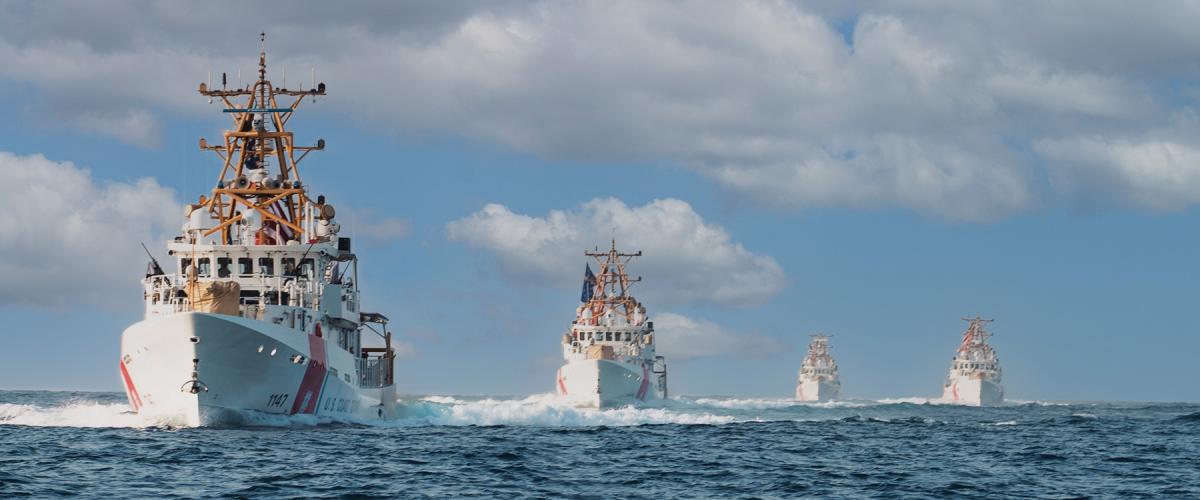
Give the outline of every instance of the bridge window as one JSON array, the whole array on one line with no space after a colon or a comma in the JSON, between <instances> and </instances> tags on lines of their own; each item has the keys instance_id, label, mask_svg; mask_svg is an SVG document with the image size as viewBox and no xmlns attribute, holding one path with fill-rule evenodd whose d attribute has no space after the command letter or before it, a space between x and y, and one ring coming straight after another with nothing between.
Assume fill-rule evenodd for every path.
<instances>
[{"instance_id":1,"label":"bridge window","mask_svg":"<svg viewBox=\"0 0 1200 500\"><path fill-rule=\"evenodd\" d=\"M269 276L274 275L274 259L270 257L264 257L258 259L258 264L260 273L264 275Z\"/></svg>"},{"instance_id":2,"label":"bridge window","mask_svg":"<svg viewBox=\"0 0 1200 500\"><path fill-rule=\"evenodd\" d=\"M302 261L300 265L300 276L313 277L314 262L312 258L307 258Z\"/></svg>"},{"instance_id":3,"label":"bridge window","mask_svg":"<svg viewBox=\"0 0 1200 500\"><path fill-rule=\"evenodd\" d=\"M229 277L231 274L231 269L232 259L227 257L218 257L217 260L217 273L218 277Z\"/></svg>"},{"instance_id":4,"label":"bridge window","mask_svg":"<svg viewBox=\"0 0 1200 500\"><path fill-rule=\"evenodd\" d=\"M606 341L612 341L613 339L613 333L611 332L604 332L606 333L605 338Z\"/></svg>"},{"instance_id":5,"label":"bridge window","mask_svg":"<svg viewBox=\"0 0 1200 500\"><path fill-rule=\"evenodd\" d=\"M293 274L295 270L296 262L295 258L282 258L281 263L282 273L285 275L289 275Z\"/></svg>"},{"instance_id":6,"label":"bridge window","mask_svg":"<svg viewBox=\"0 0 1200 500\"><path fill-rule=\"evenodd\" d=\"M248 305L254 305L259 304L261 297L261 292L257 290L241 290L239 294L242 303Z\"/></svg>"},{"instance_id":7,"label":"bridge window","mask_svg":"<svg viewBox=\"0 0 1200 500\"><path fill-rule=\"evenodd\" d=\"M198 264L197 275L204 277L210 276L211 271L210 258L202 258L197 260Z\"/></svg>"},{"instance_id":8,"label":"bridge window","mask_svg":"<svg viewBox=\"0 0 1200 500\"><path fill-rule=\"evenodd\" d=\"M238 266L238 271L239 275L244 276L248 276L253 275L253 260L250 258L237 258Z\"/></svg>"},{"instance_id":9,"label":"bridge window","mask_svg":"<svg viewBox=\"0 0 1200 500\"><path fill-rule=\"evenodd\" d=\"M627 342L631 341L632 339L632 333L630 332L625 332L625 336L624 340Z\"/></svg>"}]
</instances>

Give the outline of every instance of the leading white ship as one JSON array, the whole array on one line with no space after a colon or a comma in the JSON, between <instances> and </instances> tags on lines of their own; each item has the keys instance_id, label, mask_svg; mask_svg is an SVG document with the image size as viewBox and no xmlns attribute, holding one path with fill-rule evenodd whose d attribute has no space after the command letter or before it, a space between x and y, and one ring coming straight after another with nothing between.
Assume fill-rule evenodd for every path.
<instances>
[{"instance_id":1,"label":"leading white ship","mask_svg":"<svg viewBox=\"0 0 1200 500\"><path fill-rule=\"evenodd\" d=\"M970 323L954 357L944 388L942 400L973 406L989 406L1003 404L1004 392L1001 382L1002 373L998 358L993 348L988 342L991 334L985 330L984 325L993 321L992 319L985 320L978 316L974 318L962 318Z\"/></svg>"},{"instance_id":2,"label":"leading white ship","mask_svg":"<svg viewBox=\"0 0 1200 500\"><path fill-rule=\"evenodd\" d=\"M339 237L334 206L308 196L297 166L311 151L325 148L323 139L314 146L298 146L285 126L303 101L325 95L325 85L312 82L312 88L295 90L274 87L266 77L266 52L260 54L257 80L241 89L211 89L202 82L199 93L223 104L234 125L216 145L200 139L200 149L212 151L222 160L221 172L210 197L188 206L182 234L166 244L176 271L170 275L152 258L144 283L145 317L121 334L120 373L132 410L167 425L201 426L242 422L255 413L285 415L305 414L328 420L357 421L395 416L394 353L384 315L361 312L357 261L349 238ZM369 347L365 337L379 337Z\"/></svg>"},{"instance_id":3,"label":"leading white ship","mask_svg":"<svg viewBox=\"0 0 1200 500\"><path fill-rule=\"evenodd\" d=\"M807 354L798 375L796 390L796 399L800 401L823 402L839 399L841 387L837 364L829 352L828 342L829 336L818 334L814 334L810 342Z\"/></svg>"},{"instance_id":4,"label":"leading white ship","mask_svg":"<svg viewBox=\"0 0 1200 500\"><path fill-rule=\"evenodd\" d=\"M584 252L597 261L599 272L593 275L589 264L586 268L581 298L582 305L577 308L576 317L562 341L565 363L557 372L556 394L576 406L605 408L636 404L667 397L667 370L664 358L656 355L653 322L648 319L645 307L627 292L633 283L640 282L641 278L630 279L625 270L625 264L642 253L622 253L617 251L614 240L608 252Z\"/></svg>"}]
</instances>

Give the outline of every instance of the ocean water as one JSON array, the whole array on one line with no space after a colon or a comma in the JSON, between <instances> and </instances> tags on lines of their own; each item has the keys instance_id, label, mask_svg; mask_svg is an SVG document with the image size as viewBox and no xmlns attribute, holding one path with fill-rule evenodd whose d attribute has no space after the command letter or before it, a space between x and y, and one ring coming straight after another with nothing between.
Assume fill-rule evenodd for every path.
<instances>
[{"instance_id":1,"label":"ocean water","mask_svg":"<svg viewBox=\"0 0 1200 500\"><path fill-rule=\"evenodd\" d=\"M257 417L254 427L183 429L158 427L129 412L122 394L0 391L0 497L79 495L90 497L543 497L558 498L691 497L1078 498L1200 498L1200 404L1019 403L997 408L971 408L936 404L920 399L801 404L784 399L681 397L656 408L585 410L559 405L551 395L511 398L405 397L405 418L385 425L350 425L287 417Z\"/></svg>"}]
</instances>

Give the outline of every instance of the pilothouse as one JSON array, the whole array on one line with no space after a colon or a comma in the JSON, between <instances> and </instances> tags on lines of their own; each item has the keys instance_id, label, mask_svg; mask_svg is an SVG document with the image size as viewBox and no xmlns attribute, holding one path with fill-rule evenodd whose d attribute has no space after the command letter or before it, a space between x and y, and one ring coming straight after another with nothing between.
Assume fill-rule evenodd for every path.
<instances>
[{"instance_id":1,"label":"pilothouse","mask_svg":"<svg viewBox=\"0 0 1200 500\"><path fill-rule=\"evenodd\" d=\"M247 412L312 415L335 420L387 419L395 414L394 353L385 315L361 311L358 261L349 238L341 236L334 206L321 196L311 199L297 167L313 151L324 149L324 139L310 146L296 144L287 124L303 102L327 94L324 82L300 89L277 88L268 80L265 50L260 54L257 80L243 88L228 88L225 76L220 90L200 83L199 93L222 104L233 125L216 144L200 139L200 149L215 152L222 166L211 194L186 207L181 234L166 244L175 271L167 274L154 259L144 280L145 317L122 334L120 373L133 410L175 425L198 426L243 418Z\"/></svg>"}]
</instances>

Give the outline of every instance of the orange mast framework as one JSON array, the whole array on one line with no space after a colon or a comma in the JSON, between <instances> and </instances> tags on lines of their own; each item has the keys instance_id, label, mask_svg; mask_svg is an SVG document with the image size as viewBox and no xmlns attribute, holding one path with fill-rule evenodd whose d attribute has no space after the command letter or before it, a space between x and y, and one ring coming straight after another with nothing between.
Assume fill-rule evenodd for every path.
<instances>
[{"instance_id":1,"label":"orange mast framework","mask_svg":"<svg viewBox=\"0 0 1200 500\"><path fill-rule=\"evenodd\" d=\"M963 339L958 350L960 352L966 352L973 348L979 348L990 349L990 346L986 343L987 339L991 334L985 331L984 324L994 322L994 319L983 320L978 314L975 318L962 318L962 320L969 322L969 326L963 335Z\"/></svg>"},{"instance_id":2,"label":"orange mast framework","mask_svg":"<svg viewBox=\"0 0 1200 500\"><path fill-rule=\"evenodd\" d=\"M292 132L286 131L286 124L305 97L325 96L325 83L313 83L313 88L306 90L291 90L275 87L266 77L266 49L260 52L258 80L242 89L226 89L226 76L222 74L222 89L211 91L205 83L200 84L199 93L210 98L220 98L226 106L224 112L232 114L234 128L225 131L223 145L209 144L203 137L199 141L200 149L213 151L223 160L223 167L210 200L201 202L218 220L218 224L203 233L204 238L220 232L220 241L227 243L231 241L231 228L253 210L261 215L264 226L274 224L280 233L291 235L274 243L285 243L287 239L300 240L305 233L302 223L303 210L308 200L300 178L298 165L312 150L324 150L325 141L320 138L315 146L295 146ZM272 158L278 164L277 174L256 181L248 175L255 169L267 169ZM281 98L285 101L295 98L285 108L278 103ZM241 98L246 98L240 106L234 103ZM261 39L265 46L265 33Z\"/></svg>"},{"instance_id":3,"label":"orange mast framework","mask_svg":"<svg viewBox=\"0 0 1200 500\"><path fill-rule=\"evenodd\" d=\"M625 270L625 265L635 257L640 257L643 252L627 253L618 252L613 238L610 250L606 252L584 252L586 256L593 257L599 266L599 271L596 275L595 293L589 301L588 305L592 312L593 321L597 320L606 308L623 307L626 320L630 325L634 323L634 314L639 304L628 292L633 284L641 281L642 277L630 278Z\"/></svg>"}]
</instances>

